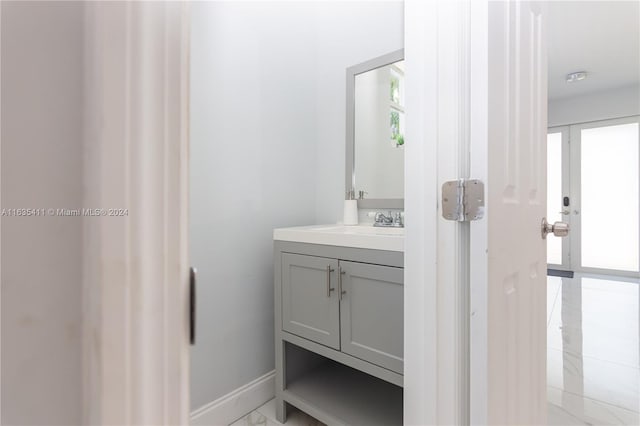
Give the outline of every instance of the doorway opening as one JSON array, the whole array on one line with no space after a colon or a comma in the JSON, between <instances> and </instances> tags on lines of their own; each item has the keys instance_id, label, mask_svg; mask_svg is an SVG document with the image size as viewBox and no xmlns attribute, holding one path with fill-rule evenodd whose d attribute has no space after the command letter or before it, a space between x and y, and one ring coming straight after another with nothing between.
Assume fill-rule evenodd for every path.
<instances>
[{"instance_id":1,"label":"doorway opening","mask_svg":"<svg viewBox=\"0 0 640 426\"><path fill-rule=\"evenodd\" d=\"M567 238L547 240L547 254L549 270L547 289L547 391L549 424L608 424L613 421L622 424L638 424L640 413L638 409L640 352L639 332L640 328L639 241L639 175L640 116L606 120L550 128L547 136L548 216L551 220L569 222L572 230Z\"/></svg>"}]
</instances>

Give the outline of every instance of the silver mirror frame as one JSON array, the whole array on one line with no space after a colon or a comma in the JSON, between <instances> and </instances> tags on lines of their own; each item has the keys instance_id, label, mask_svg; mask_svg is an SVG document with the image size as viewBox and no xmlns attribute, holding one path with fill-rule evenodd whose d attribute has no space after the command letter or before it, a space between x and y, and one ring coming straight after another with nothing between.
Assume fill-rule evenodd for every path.
<instances>
[{"instance_id":1,"label":"silver mirror frame","mask_svg":"<svg viewBox=\"0 0 640 426\"><path fill-rule=\"evenodd\" d=\"M384 66L397 62L404 59L404 48L390 53L347 68L346 73L346 166L345 193L351 190L355 190L355 77L359 74ZM368 199L358 199L358 207L365 209L404 209L404 198L394 199Z\"/></svg>"}]
</instances>

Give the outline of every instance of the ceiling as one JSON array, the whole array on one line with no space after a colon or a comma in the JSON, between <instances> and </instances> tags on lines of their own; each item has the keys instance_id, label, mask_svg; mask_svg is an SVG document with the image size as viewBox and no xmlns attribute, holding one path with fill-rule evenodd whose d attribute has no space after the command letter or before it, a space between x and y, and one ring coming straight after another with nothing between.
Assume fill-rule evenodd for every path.
<instances>
[{"instance_id":1,"label":"ceiling","mask_svg":"<svg viewBox=\"0 0 640 426\"><path fill-rule=\"evenodd\" d=\"M548 80L549 99L563 98L632 85L640 83L640 1L549 1ZM566 74L578 71L587 71L588 79L573 83L566 83Z\"/></svg>"}]
</instances>

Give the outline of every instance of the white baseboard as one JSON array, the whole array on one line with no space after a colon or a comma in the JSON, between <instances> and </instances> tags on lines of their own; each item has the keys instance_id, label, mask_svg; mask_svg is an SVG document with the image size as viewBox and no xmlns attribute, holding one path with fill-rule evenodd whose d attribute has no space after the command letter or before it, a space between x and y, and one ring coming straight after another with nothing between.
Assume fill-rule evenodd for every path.
<instances>
[{"instance_id":1,"label":"white baseboard","mask_svg":"<svg viewBox=\"0 0 640 426\"><path fill-rule=\"evenodd\" d=\"M274 370L246 384L226 395L192 412L190 422L191 426L225 426L230 424L264 404L275 396L275 370Z\"/></svg>"}]
</instances>

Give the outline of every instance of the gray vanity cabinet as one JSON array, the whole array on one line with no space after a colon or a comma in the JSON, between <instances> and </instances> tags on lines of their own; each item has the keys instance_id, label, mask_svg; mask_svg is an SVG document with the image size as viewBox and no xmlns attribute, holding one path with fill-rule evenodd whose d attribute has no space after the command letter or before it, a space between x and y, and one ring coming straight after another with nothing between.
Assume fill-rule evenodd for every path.
<instances>
[{"instance_id":1,"label":"gray vanity cabinet","mask_svg":"<svg viewBox=\"0 0 640 426\"><path fill-rule=\"evenodd\" d=\"M339 260L330 258L288 253L282 253L282 329L286 331L402 374L403 368L403 272L402 268Z\"/></svg>"},{"instance_id":2,"label":"gray vanity cabinet","mask_svg":"<svg viewBox=\"0 0 640 426\"><path fill-rule=\"evenodd\" d=\"M403 252L335 246L276 240L274 244L274 272L276 391L276 418L285 423L288 404L308 413L326 424L335 425L359 425L376 426L402 424L403 400Z\"/></svg>"},{"instance_id":3,"label":"gray vanity cabinet","mask_svg":"<svg viewBox=\"0 0 640 426\"><path fill-rule=\"evenodd\" d=\"M339 302L336 287L336 272L338 268L338 261L334 259L287 253L282 253L282 324L283 330L336 349L340 348Z\"/></svg>"},{"instance_id":4,"label":"gray vanity cabinet","mask_svg":"<svg viewBox=\"0 0 640 426\"><path fill-rule=\"evenodd\" d=\"M343 291L340 309L341 323L341 351L401 374L403 370L403 269L401 268L354 262L339 261L339 269L342 273L342 287Z\"/></svg>"}]
</instances>

